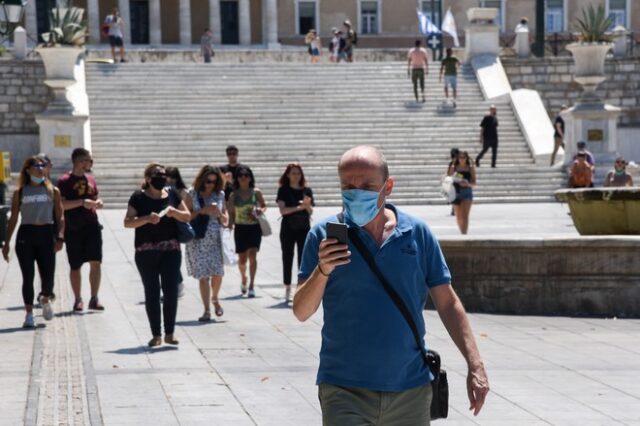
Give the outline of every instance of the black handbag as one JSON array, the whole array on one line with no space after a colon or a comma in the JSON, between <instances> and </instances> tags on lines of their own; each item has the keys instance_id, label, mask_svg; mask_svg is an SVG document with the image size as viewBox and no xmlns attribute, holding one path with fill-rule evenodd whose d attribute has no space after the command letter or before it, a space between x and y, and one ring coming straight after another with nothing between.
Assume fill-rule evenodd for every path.
<instances>
[{"instance_id":1,"label":"black handbag","mask_svg":"<svg viewBox=\"0 0 640 426\"><path fill-rule=\"evenodd\" d=\"M194 239L195 233L190 223L183 222L173 219L176 224L177 234L177 238L180 243L187 243ZM169 196L171 204L177 208L181 201L178 195L174 191L173 189L168 189Z\"/></svg>"},{"instance_id":2,"label":"black handbag","mask_svg":"<svg viewBox=\"0 0 640 426\"><path fill-rule=\"evenodd\" d=\"M348 230L349 237L358 251L380 282L387 293L401 313L411 330L417 345L422 354L426 364L435 378L431 383L433 393L430 409L430 414L431 420L443 418L447 418L448 414L448 400L449 396L448 387L448 383L446 371L441 368L441 363L439 354L435 351L431 350L425 350L424 346L416 325L409 311L401 297L389 283L374 261L373 257L358 235L355 228L350 227Z\"/></svg>"},{"instance_id":3,"label":"black handbag","mask_svg":"<svg viewBox=\"0 0 640 426\"><path fill-rule=\"evenodd\" d=\"M190 225L193 229L195 234L194 237L196 239L201 239L205 237L210 217L211 216L207 215L199 215L194 218L190 223ZM204 201L202 197L196 192L198 199L198 203L200 204L200 208L204 208Z\"/></svg>"}]
</instances>

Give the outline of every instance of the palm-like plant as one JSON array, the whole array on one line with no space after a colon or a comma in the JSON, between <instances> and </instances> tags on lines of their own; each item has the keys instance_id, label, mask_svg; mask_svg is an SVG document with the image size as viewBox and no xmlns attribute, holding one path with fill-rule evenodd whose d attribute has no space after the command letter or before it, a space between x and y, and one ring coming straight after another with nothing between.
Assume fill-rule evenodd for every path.
<instances>
[{"instance_id":1,"label":"palm-like plant","mask_svg":"<svg viewBox=\"0 0 640 426\"><path fill-rule=\"evenodd\" d=\"M63 45L74 46L81 46L85 44L87 32L87 25L82 21L83 10L71 6L70 2L65 4L66 8L61 8L60 4L54 9L50 11L49 21L50 23L50 31L42 34L41 35L47 47Z\"/></svg>"},{"instance_id":2,"label":"palm-like plant","mask_svg":"<svg viewBox=\"0 0 640 426\"><path fill-rule=\"evenodd\" d=\"M580 36L581 41L585 43L593 43L610 42L612 38L606 34L613 22L611 18L607 16L603 5L599 5L596 10L592 4L587 7L582 9L582 19L577 19Z\"/></svg>"}]
</instances>

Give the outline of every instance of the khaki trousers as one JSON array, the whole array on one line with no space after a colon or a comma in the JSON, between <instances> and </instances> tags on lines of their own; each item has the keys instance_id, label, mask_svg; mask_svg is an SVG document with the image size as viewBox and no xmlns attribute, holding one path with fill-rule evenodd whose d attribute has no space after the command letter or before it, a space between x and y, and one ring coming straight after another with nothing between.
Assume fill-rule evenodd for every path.
<instances>
[{"instance_id":1,"label":"khaki trousers","mask_svg":"<svg viewBox=\"0 0 640 426\"><path fill-rule=\"evenodd\" d=\"M432 398L432 388L431 383L405 391L399 392L383 392L357 388L346 388L328 384L320 384L318 392L322 411L323 426L430 426L430 406Z\"/></svg>"}]
</instances>

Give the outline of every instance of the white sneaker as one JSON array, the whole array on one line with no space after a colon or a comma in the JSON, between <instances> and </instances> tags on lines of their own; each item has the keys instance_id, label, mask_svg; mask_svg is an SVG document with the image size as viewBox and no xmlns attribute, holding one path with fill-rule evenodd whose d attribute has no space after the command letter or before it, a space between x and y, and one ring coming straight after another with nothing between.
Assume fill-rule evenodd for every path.
<instances>
[{"instance_id":1,"label":"white sneaker","mask_svg":"<svg viewBox=\"0 0 640 426\"><path fill-rule=\"evenodd\" d=\"M35 324L33 314L31 313L27 313L25 317L25 320L23 324L23 328L35 328Z\"/></svg>"},{"instance_id":2,"label":"white sneaker","mask_svg":"<svg viewBox=\"0 0 640 426\"><path fill-rule=\"evenodd\" d=\"M184 288L184 283L182 282L181 281L178 285L178 298L182 298L183 297L185 293Z\"/></svg>"},{"instance_id":3,"label":"white sneaker","mask_svg":"<svg viewBox=\"0 0 640 426\"><path fill-rule=\"evenodd\" d=\"M291 287L292 286L288 285L285 290L285 300L288 304L289 303L292 301L291 292Z\"/></svg>"},{"instance_id":4,"label":"white sneaker","mask_svg":"<svg viewBox=\"0 0 640 426\"><path fill-rule=\"evenodd\" d=\"M249 289L248 292L248 298L254 298L255 296L255 290L253 289Z\"/></svg>"},{"instance_id":5,"label":"white sneaker","mask_svg":"<svg viewBox=\"0 0 640 426\"><path fill-rule=\"evenodd\" d=\"M43 316L45 320L49 321L53 319L54 314L52 306L53 305L49 302L45 302L47 303L42 303Z\"/></svg>"}]
</instances>

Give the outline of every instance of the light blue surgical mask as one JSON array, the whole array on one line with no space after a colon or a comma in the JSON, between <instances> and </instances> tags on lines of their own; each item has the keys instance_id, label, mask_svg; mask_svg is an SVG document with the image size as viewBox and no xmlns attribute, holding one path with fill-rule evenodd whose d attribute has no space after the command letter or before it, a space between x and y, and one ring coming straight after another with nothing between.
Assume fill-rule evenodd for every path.
<instances>
[{"instance_id":1,"label":"light blue surgical mask","mask_svg":"<svg viewBox=\"0 0 640 426\"><path fill-rule=\"evenodd\" d=\"M45 181L45 177L41 177L30 175L30 181L38 185L39 184L41 184Z\"/></svg>"},{"instance_id":2,"label":"light blue surgical mask","mask_svg":"<svg viewBox=\"0 0 640 426\"><path fill-rule=\"evenodd\" d=\"M361 227L367 224L373 220L379 212L384 204L384 201L379 208L378 203L379 194L386 188L386 180L379 192L361 189L353 189L342 191L342 196L345 218L350 221Z\"/></svg>"}]
</instances>

